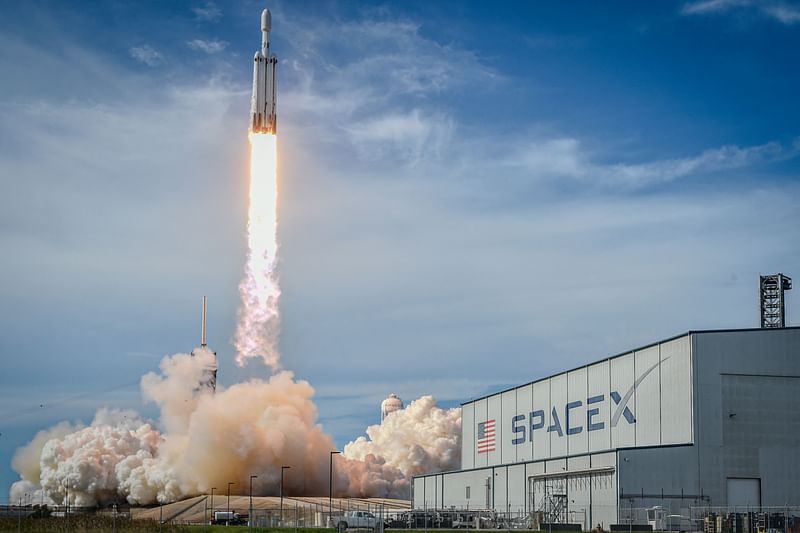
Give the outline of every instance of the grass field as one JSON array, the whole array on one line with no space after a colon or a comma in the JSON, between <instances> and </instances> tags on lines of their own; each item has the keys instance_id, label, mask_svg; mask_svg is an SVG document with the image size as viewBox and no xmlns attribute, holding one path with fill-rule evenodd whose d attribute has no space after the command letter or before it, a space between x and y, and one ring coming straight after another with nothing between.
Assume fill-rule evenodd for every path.
<instances>
[{"instance_id":1,"label":"grass field","mask_svg":"<svg viewBox=\"0 0 800 533\"><path fill-rule=\"evenodd\" d=\"M166 524L160 525L157 521L143 520L117 520L115 524L110 517L92 516L70 516L69 523L63 518L24 518L20 521L13 518L0 518L0 533L116 533L155 533L159 532L168 533L233 533L237 532L244 533L248 531L248 526L229 526L175 525ZM311 528L253 528L254 533L334 533L335 529Z\"/></svg>"},{"instance_id":2,"label":"grass field","mask_svg":"<svg viewBox=\"0 0 800 533\"><path fill-rule=\"evenodd\" d=\"M87 515L70 517L68 529L67 522L64 518L23 518L20 522L13 518L0 518L0 533L145 533L248 533L248 526L173 525L167 524L160 525L157 521L118 519L116 525L110 517ZM316 528L252 528L255 533L335 533L336 529ZM465 530L436 530L432 529L431 532L440 533L465 533ZM399 533L423 530L385 530L389 533ZM352 533L362 532L366 530L351 530Z\"/></svg>"}]
</instances>

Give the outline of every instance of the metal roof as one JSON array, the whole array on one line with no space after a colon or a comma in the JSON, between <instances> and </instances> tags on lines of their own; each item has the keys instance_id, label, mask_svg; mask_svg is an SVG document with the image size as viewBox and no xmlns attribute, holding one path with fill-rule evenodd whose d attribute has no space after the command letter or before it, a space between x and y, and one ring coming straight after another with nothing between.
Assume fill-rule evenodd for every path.
<instances>
[{"instance_id":1,"label":"metal roof","mask_svg":"<svg viewBox=\"0 0 800 533\"><path fill-rule=\"evenodd\" d=\"M800 326L793 326L782 328L740 328L724 329L702 330L691 330L684 333L638 347L588 363L518 385L488 394L473 398L460 404L461 406L501 394L564 374L599 363L627 355L633 352L641 351L651 347L683 337L700 334L743 332L771 332L789 330L800 330Z\"/></svg>"}]
</instances>

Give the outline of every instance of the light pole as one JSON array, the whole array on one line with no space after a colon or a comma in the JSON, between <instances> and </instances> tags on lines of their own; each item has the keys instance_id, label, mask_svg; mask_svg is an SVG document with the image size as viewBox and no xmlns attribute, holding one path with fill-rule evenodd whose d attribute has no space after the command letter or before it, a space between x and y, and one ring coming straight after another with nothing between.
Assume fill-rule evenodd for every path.
<instances>
[{"instance_id":1,"label":"light pole","mask_svg":"<svg viewBox=\"0 0 800 533\"><path fill-rule=\"evenodd\" d=\"M65 488L66 492L65 499L66 508L65 509L66 521L66 525L67 533L69 533L69 488L66 482L65 483Z\"/></svg>"},{"instance_id":2,"label":"light pole","mask_svg":"<svg viewBox=\"0 0 800 533\"><path fill-rule=\"evenodd\" d=\"M330 454L329 480L329 515L332 523L333 521L332 495L332 459L335 454L339 454L342 452L336 451L331 451Z\"/></svg>"},{"instance_id":3,"label":"light pole","mask_svg":"<svg viewBox=\"0 0 800 533\"><path fill-rule=\"evenodd\" d=\"M253 479L259 477L255 475L251 475L249 479L249 510L248 521L249 529L253 528L252 527L253 517L252 487Z\"/></svg>"},{"instance_id":4,"label":"light pole","mask_svg":"<svg viewBox=\"0 0 800 533\"><path fill-rule=\"evenodd\" d=\"M280 521L281 527L283 524L283 497L284 493L283 489L284 477L284 470L292 468L289 466L281 466L281 470L280 493Z\"/></svg>"},{"instance_id":5,"label":"light pole","mask_svg":"<svg viewBox=\"0 0 800 533\"><path fill-rule=\"evenodd\" d=\"M215 521L214 506L214 499L213 501L214 496L214 492L216 489L216 487L212 487L211 490L211 510L212 522Z\"/></svg>"},{"instance_id":6,"label":"light pole","mask_svg":"<svg viewBox=\"0 0 800 533\"><path fill-rule=\"evenodd\" d=\"M237 483L233 482L228 482L227 485L227 512L230 513L230 489L231 485L235 485ZM227 515L230 516L230 514Z\"/></svg>"}]
</instances>

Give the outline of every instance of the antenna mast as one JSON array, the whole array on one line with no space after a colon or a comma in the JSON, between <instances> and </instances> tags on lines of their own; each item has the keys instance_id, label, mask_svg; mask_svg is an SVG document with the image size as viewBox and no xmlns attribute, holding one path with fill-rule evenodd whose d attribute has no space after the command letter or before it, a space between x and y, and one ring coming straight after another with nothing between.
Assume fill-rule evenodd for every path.
<instances>
[{"instance_id":1,"label":"antenna mast","mask_svg":"<svg viewBox=\"0 0 800 533\"><path fill-rule=\"evenodd\" d=\"M207 346L206 337L206 329L207 307L207 296L202 296L202 313L201 336L201 347L204 348Z\"/></svg>"}]
</instances>

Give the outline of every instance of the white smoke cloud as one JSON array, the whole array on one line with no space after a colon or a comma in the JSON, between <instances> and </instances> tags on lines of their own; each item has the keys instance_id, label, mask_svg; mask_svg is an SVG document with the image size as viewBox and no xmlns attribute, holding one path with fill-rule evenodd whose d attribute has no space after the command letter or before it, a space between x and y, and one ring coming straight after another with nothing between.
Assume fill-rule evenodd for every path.
<instances>
[{"instance_id":1,"label":"white smoke cloud","mask_svg":"<svg viewBox=\"0 0 800 533\"><path fill-rule=\"evenodd\" d=\"M197 348L193 355L180 354L162 359L159 373L147 373L141 381L144 398L157 404L161 413L159 424L142 419L136 412L100 409L90 425L82 428L63 423L39 434L16 454L12 465L22 478L12 486L11 499L43 489L45 498L62 504L68 491L70 503L86 506L125 500L132 504L167 502L210 491L233 480L240 489L248 485L249 475L258 475L253 491L262 495L279 493L280 466L291 466L284 484L289 495L327 495L330 451L336 450L332 439L319 424L312 385L283 370L266 380L255 379L215 391L198 385L214 356L210 351ZM344 456L334 458L334 494L358 497L410 497L409 475L456 466L460 445L460 420L458 410L440 410L431 396L412 402L407 409L390 414L381 426L371 426L364 436L346 446Z\"/></svg>"},{"instance_id":2,"label":"white smoke cloud","mask_svg":"<svg viewBox=\"0 0 800 533\"><path fill-rule=\"evenodd\" d=\"M42 502L42 490L39 482L42 470L40 460L45 444L52 439L60 439L78 429L68 422L62 422L51 428L39 431L27 445L17 450L12 459L11 467L20 474L21 480L13 484L10 490L9 499L13 503L25 498L26 494L33 495L32 503ZM50 503L49 498L45 498L45 503Z\"/></svg>"},{"instance_id":3,"label":"white smoke cloud","mask_svg":"<svg viewBox=\"0 0 800 533\"><path fill-rule=\"evenodd\" d=\"M344 449L344 457L355 460L365 460L370 456L383 458L388 464L399 469L405 476L409 477L421 474L456 469L460 467L461 433L461 410L456 408L446 410L438 407L433 396L424 396L411 402L406 408L390 413L381 424L370 426L367 430L367 437L360 437L346 445Z\"/></svg>"}]
</instances>

